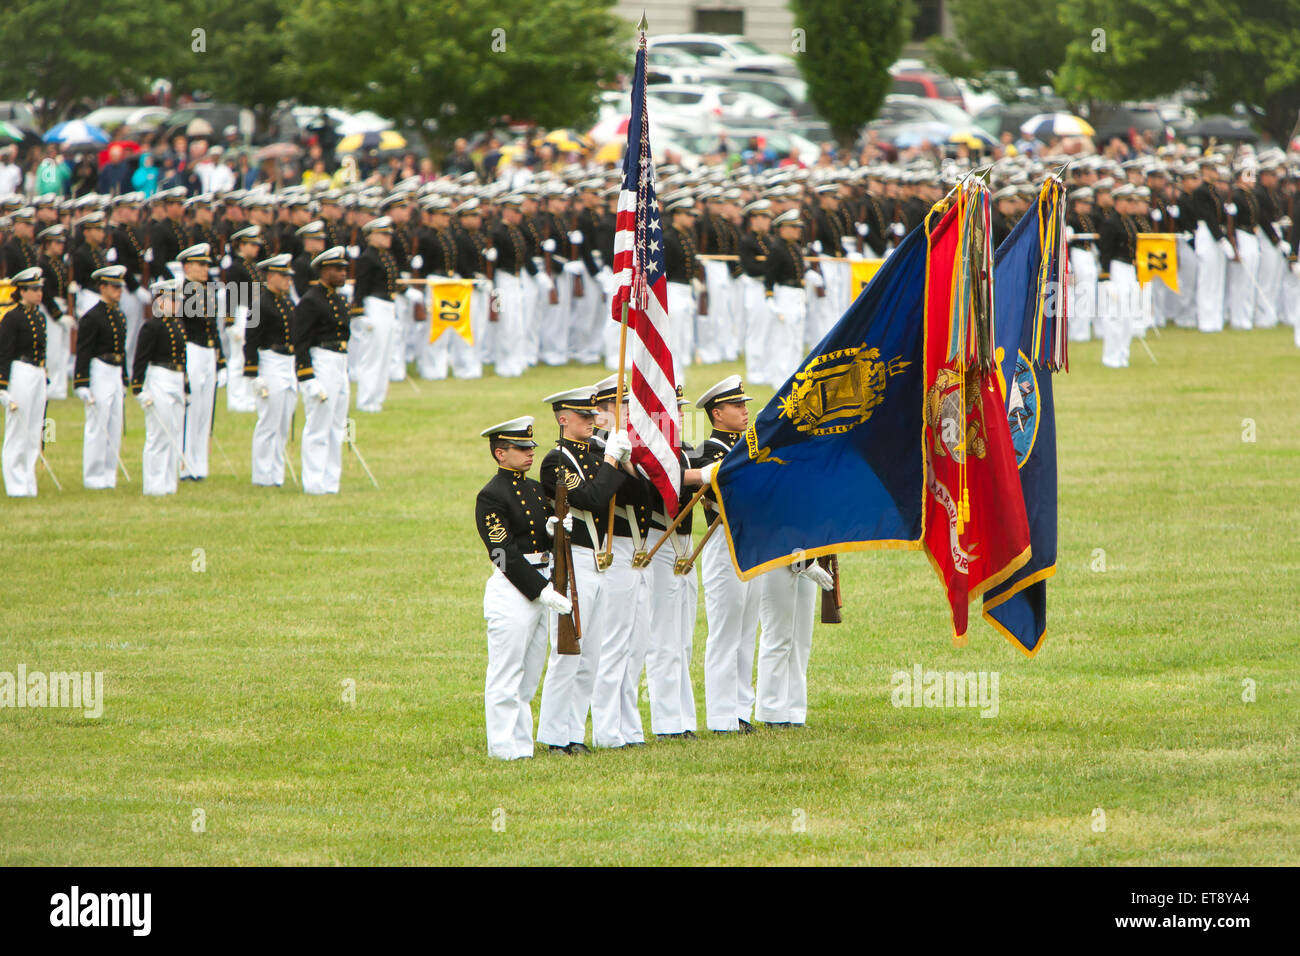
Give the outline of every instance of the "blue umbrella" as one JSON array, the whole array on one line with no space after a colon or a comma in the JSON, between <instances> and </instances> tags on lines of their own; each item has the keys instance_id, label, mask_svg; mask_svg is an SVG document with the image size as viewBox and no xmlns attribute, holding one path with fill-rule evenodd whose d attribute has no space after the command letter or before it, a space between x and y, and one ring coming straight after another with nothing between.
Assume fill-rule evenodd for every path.
<instances>
[{"instance_id":1,"label":"blue umbrella","mask_svg":"<svg viewBox=\"0 0 1300 956\"><path fill-rule=\"evenodd\" d=\"M89 124L82 120L78 119L60 123L49 130L43 137L44 141L49 143L74 144L107 144L111 138L103 129Z\"/></svg>"},{"instance_id":2,"label":"blue umbrella","mask_svg":"<svg viewBox=\"0 0 1300 956\"><path fill-rule=\"evenodd\" d=\"M905 126L896 131L893 137L893 142L896 147L905 149L917 146L923 141L928 141L933 144L944 144L954 132L954 128L945 124L937 122L922 122Z\"/></svg>"}]
</instances>

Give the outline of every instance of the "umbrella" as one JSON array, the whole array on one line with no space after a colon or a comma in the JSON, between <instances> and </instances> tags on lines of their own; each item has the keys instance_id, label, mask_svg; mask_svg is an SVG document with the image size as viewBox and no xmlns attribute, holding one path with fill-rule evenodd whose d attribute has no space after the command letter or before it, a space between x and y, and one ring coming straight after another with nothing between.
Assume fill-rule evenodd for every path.
<instances>
[{"instance_id":1,"label":"umbrella","mask_svg":"<svg viewBox=\"0 0 1300 956\"><path fill-rule=\"evenodd\" d=\"M1057 112L1037 114L1021 124L1020 131L1026 136L1032 136L1044 142L1050 141L1053 137L1082 136L1091 137L1095 135L1093 127L1083 119L1068 113Z\"/></svg>"},{"instance_id":2,"label":"umbrella","mask_svg":"<svg viewBox=\"0 0 1300 956\"><path fill-rule=\"evenodd\" d=\"M276 142L263 147L256 152L254 160L259 163L268 159L281 161L295 159L302 154L302 149L294 143L288 142Z\"/></svg>"},{"instance_id":3,"label":"umbrella","mask_svg":"<svg viewBox=\"0 0 1300 956\"><path fill-rule=\"evenodd\" d=\"M25 138L24 132L16 126L4 121L0 121L0 139L8 139L17 142L22 142Z\"/></svg>"},{"instance_id":4,"label":"umbrella","mask_svg":"<svg viewBox=\"0 0 1300 956\"><path fill-rule=\"evenodd\" d=\"M587 151L591 149L593 145L591 139L586 136L567 129L559 129L550 132L543 138L543 142L553 144L559 152Z\"/></svg>"},{"instance_id":5,"label":"umbrella","mask_svg":"<svg viewBox=\"0 0 1300 956\"><path fill-rule=\"evenodd\" d=\"M595 143L605 143L617 138L622 138L625 142L630 116L626 114L616 114L612 113L600 121L588 132L588 138Z\"/></svg>"},{"instance_id":6,"label":"umbrella","mask_svg":"<svg viewBox=\"0 0 1300 956\"><path fill-rule=\"evenodd\" d=\"M82 120L72 120L58 124L47 132L43 138L46 143L60 143L66 145L95 143L100 144L107 144L110 140L110 136L101 128L88 124Z\"/></svg>"},{"instance_id":7,"label":"umbrella","mask_svg":"<svg viewBox=\"0 0 1300 956\"><path fill-rule=\"evenodd\" d=\"M211 136L214 131L213 127L210 122L204 119L196 117L190 121L186 127L186 137L204 137Z\"/></svg>"},{"instance_id":8,"label":"umbrella","mask_svg":"<svg viewBox=\"0 0 1300 956\"><path fill-rule=\"evenodd\" d=\"M118 140L113 142L106 148L100 151L98 158L99 165L102 167L110 162L110 151L113 146L117 146L122 148L124 156L138 154L142 149L141 144L135 141L127 140Z\"/></svg>"},{"instance_id":9,"label":"umbrella","mask_svg":"<svg viewBox=\"0 0 1300 956\"><path fill-rule=\"evenodd\" d=\"M972 127L956 131L949 137L948 142L953 143L963 144L973 149L993 148L997 146L995 138L985 131L977 127Z\"/></svg>"},{"instance_id":10,"label":"umbrella","mask_svg":"<svg viewBox=\"0 0 1300 956\"><path fill-rule=\"evenodd\" d=\"M626 145L626 142L615 139L610 141L599 148L594 158L595 162L601 164L621 162Z\"/></svg>"},{"instance_id":11,"label":"umbrella","mask_svg":"<svg viewBox=\"0 0 1300 956\"><path fill-rule=\"evenodd\" d=\"M345 136L339 142L336 148L337 153L348 153L364 150L390 151L404 149L407 145L406 139L397 132L390 130L372 131Z\"/></svg>"},{"instance_id":12,"label":"umbrella","mask_svg":"<svg viewBox=\"0 0 1300 956\"><path fill-rule=\"evenodd\" d=\"M1188 135L1199 137L1203 139L1213 138L1220 141L1256 142L1259 137L1251 130L1248 124L1225 115L1208 116L1198 122L1188 131Z\"/></svg>"}]
</instances>

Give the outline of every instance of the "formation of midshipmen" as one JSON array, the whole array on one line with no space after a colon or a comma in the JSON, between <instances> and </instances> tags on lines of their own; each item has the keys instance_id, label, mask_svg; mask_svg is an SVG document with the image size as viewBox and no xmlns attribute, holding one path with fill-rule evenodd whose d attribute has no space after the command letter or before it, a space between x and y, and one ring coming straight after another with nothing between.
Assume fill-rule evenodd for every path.
<instances>
[{"instance_id":1,"label":"formation of midshipmen","mask_svg":"<svg viewBox=\"0 0 1300 956\"><path fill-rule=\"evenodd\" d=\"M627 407L616 413L617 381L613 378L544 397L557 427L557 441L541 462L540 482L529 477L536 449L533 416L523 416L483 430L498 471L476 497L475 524L494 568L485 588L483 606L488 638L485 713L489 755L504 759L530 758L539 744L554 754L642 746L647 740L637 701L643 673L647 684L653 737L689 739L700 729L690 674L698 596L689 507L673 528L657 490L630 462L632 446L626 431L609 431L616 421L626 422ZM716 734L752 733L754 719L773 727L804 726L807 714L807 674L817 593L834 585L831 575L815 563L796 563L743 583L733 569L724 534L712 534L699 550L708 632L704 655L706 728ZM680 497L685 504L696 488L708 485L718 464L748 425L748 397L739 376L729 376L706 391L695 404L709 415L713 431L698 449L683 448ZM564 651L558 638L560 616L572 614L582 627L577 653ZM567 532L565 563L551 546L559 524ZM530 704L541 681L542 694L535 738ZM712 525L717 519L711 490L704 492L704 515ZM552 579L571 556L573 574L556 587ZM568 509L562 520L557 515L557 494L562 490ZM757 642L757 688L753 680Z\"/></svg>"}]
</instances>

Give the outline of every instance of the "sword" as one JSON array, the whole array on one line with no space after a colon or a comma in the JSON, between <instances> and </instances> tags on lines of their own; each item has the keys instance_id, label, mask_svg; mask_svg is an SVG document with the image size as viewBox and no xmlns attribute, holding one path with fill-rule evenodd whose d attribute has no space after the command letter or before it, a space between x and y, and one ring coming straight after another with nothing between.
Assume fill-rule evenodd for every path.
<instances>
[{"instance_id":1,"label":"sword","mask_svg":"<svg viewBox=\"0 0 1300 956\"><path fill-rule=\"evenodd\" d=\"M285 435L281 450L283 458L295 483L301 485L288 452L289 443L294 430L294 423L296 420L296 392L295 394L295 403L291 418L291 424L289 433ZM259 396L264 399L269 396L269 390L264 385Z\"/></svg>"},{"instance_id":2,"label":"sword","mask_svg":"<svg viewBox=\"0 0 1300 956\"><path fill-rule=\"evenodd\" d=\"M39 459L42 463L59 491L63 492L63 486L51 468L47 459L42 451L38 451Z\"/></svg>"},{"instance_id":3,"label":"sword","mask_svg":"<svg viewBox=\"0 0 1300 956\"><path fill-rule=\"evenodd\" d=\"M115 448L115 455L117 460L117 464L127 481L131 481L130 475L126 468L120 455L120 448ZM107 435L107 429L102 417L96 416L99 429L104 431ZM97 405L92 398L91 406ZM88 406L88 417L90 415Z\"/></svg>"},{"instance_id":4,"label":"sword","mask_svg":"<svg viewBox=\"0 0 1300 956\"><path fill-rule=\"evenodd\" d=\"M194 471L185 455L182 445L177 440L174 434L165 424L160 414L155 410L155 420L172 446L177 452L181 464L185 470L192 472ZM146 409L153 406L154 402L151 398L145 405Z\"/></svg>"},{"instance_id":5,"label":"sword","mask_svg":"<svg viewBox=\"0 0 1300 956\"><path fill-rule=\"evenodd\" d=\"M348 444L360 463L376 489L380 488L378 484L367 464L364 458L361 454L354 440L349 440Z\"/></svg>"}]
</instances>

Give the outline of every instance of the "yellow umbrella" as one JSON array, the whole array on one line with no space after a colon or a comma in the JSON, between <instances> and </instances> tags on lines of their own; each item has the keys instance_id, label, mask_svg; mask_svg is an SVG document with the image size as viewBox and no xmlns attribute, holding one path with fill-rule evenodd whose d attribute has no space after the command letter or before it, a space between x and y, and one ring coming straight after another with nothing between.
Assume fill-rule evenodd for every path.
<instances>
[{"instance_id":1,"label":"yellow umbrella","mask_svg":"<svg viewBox=\"0 0 1300 956\"><path fill-rule=\"evenodd\" d=\"M950 143L962 144L972 149L979 149L992 148L996 146L996 141L984 131L976 129L965 129L953 133L949 138Z\"/></svg>"},{"instance_id":2,"label":"yellow umbrella","mask_svg":"<svg viewBox=\"0 0 1300 956\"><path fill-rule=\"evenodd\" d=\"M387 151L404 149L407 145L406 139L398 133L392 130L370 131L363 133L346 136L339 141L336 151L340 153L348 153L360 150L372 150Z\"/></svg>"},{"instance_id":3,"label":"yellow umbrella","mask_svg":"<svg viewBox=\"0 0 1300 956\"><path fill-rule=\"evenodd\" d=\"M591 149L593 144L589 137L567 129L558 129L550 132L543 138L543 142L552 144L560 151L565 152L580 151L585 152Z\"/></svg>"},{"instance_id":4,"label":"yellow umbrella","mask_svg":"<svg viewBox=\"0 0 1300 956\"><path fill-rule=\"evenodd\" d=\"M621 161L625 147L625 142L618 140L611 140L600 147L595 156L594 161L601 164L608 163L615 163Z\"/></svg>"}]
</instances>

